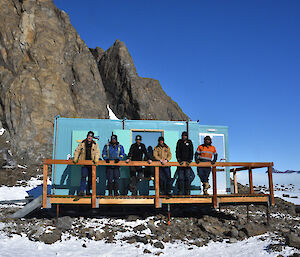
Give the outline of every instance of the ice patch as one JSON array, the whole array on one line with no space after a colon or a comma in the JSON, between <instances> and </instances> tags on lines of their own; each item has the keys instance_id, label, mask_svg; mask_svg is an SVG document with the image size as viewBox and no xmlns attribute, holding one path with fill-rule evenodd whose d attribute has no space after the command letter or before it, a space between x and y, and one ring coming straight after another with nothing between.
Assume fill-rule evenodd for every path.
<instances>
[{"instance_id":1,"label":"ice patch","mask_svg":"<svg viewBox=\"0 0 300 257\"><path fill-rule=\"evenodd\" d=\"M108 104L107 107L109 115L109 119L114 120L119 120L115 114L114 113L109 106Z\"/></svg>"},{"instance_id":2,"label":"ice patch","mask_svg":"<svg viewBox=\"0 0 300 257\"><path fill-rule=\"evenodd\" d=\"M0 136L2 136L4 134L5 130L6 129L2 128L0 130Z\"/></svg>"}]
</instances>

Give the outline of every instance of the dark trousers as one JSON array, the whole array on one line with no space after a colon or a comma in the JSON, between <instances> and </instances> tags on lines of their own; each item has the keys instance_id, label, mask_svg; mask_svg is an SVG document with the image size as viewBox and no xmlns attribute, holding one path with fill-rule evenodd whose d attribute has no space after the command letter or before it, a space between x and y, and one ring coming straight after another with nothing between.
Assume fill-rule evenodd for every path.
<instances>
[{"instance_id":1,"label":"dark trousers","mask_svg":"<svg viewBox=\"0 0 300 257\"><path fill-rule=\"evenodd\" d=\"M87 191L85 192L90 193L90 191L92 183L92 166L83 166L81 169L81 178L80 191ZM86 179L88 176L88 182L87 184Z\"/></svg>"},{"instance_id":2,"label":"dark trousers","mask_svg":"<svg viewBox=\"0 0 300 257\"><path fill-rule=\"evenodd\" d=\"M118 184L120 177L120 168L116 166L110 166L106 167L106 174L107 182L110 183L117 182Z\"/></svg>"},{"instance_id":3,"label":"dark trousers","mask_svg":"<svg viewBox=\"0 0 300 257\"><path fill-rule=\"evenodd\" d=\"M170 167L159 167L159 179L160 189L162 193L168 193L170 191L171 187L171 171Z\"/></svg>"},{"instance_id":4,"label":"dark trousers","mask_svg":"<svg viewBox=\"0 0 300 257\"><path fill-rule=\"evenodd\" d=\"M130 180L129 189L131 192L136 194L137 190L137 185L138 181L142 178L143 174L143 170L141 166L131 166L130 169Z\"/></svg>"},{"instance_id":5,"label":"dark trousers","mask_svg":"<svg viewBox=\"0 0 300 257\"><path fill-rule=\"evenodd\" d=\"M191 181L191 175L193 172L194 171L190 168L192 167L178 167L178 188L180 193L182 193L184 189L185 193L185 194L189 194Z\"/></svg>"},{"instance_id":6,"label":"dark trousers","mask_svg":"<svg viewBox=\"0 0 300 257\"><path fill-rule=\"evenodd\" d=\"M202 183L208 182L208 179L211 171L211 167L197 167L197 171L198 175L199 176Z\"/></svg>"},{"instance_id":7,"label":"dark trousers","mask_svg":"<svg viewBox=\"0 0 300 257\"><path fill-rule=\"evenodd\" d=\"M106 169L107 187L107 188L111 194L112 190L119 190L119 184L120 174L120 170L119 166L107 166Z\"/></svg>"}]
</instances>

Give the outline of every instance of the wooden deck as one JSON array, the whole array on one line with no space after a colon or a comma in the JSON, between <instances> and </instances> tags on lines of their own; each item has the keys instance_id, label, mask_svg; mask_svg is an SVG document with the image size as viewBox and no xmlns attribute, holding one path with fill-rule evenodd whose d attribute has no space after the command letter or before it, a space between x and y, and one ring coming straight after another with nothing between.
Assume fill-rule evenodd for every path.
<instances>
[{"instance_id":1,"label":"wooden deck","mask_svg":"<svg viewBox=\"0 0 300 257\"><path fill-rule=\"evenodd\" d=\"M159 162L153 162L150 164L144 161L132 161L128 163L121 161L117 164L112 162L108 164L104 161L100 161L95 164L90 161L80 161L76 164L75 164L70 160L45 160L43 168L44 168L43 193L43 208L47 208L50 204L82 204L91 205L93 209L103 205L154 205L155 208L160 208L164 204L209 204L216 208L221 204L247 204L251 203L256 204L269 204L274 205L274 198L272 174L272 169L273 163L269 162L250 163L244 162L218 162L211 166L210 162L197 164L193 162L188 166L205 167L212 167L212 180L213 194L211 195L195 195L181 196L177 195L169 196L159 195L159 167L163 165ZM149 196L110 196L96 195L96 165L111 166L155 166L155 195ZM83 197L67 195L47 195L47 181L48 165L52 165L51 164L87 165L92 165L92 196L83 196ZM234 194L217 194L217 167L231 167L231 171L234 175L235 190ZM267 168L269 184L269 194L256 194L253 189L252 170L256 168ZM237 187L236 172L248 170L249 178L249 194L238 194ZM163 166L180 166L178 162L170 162Z\"/></svg>"},{"instance_id":2,"label":"wooden deck","mask_svg":"<svg viewBox=\"0 0 300 257\"><path fill-rule=\"evenodd\" d=\"M155 196L104 196L96 196L96 200L99 205L105 204L106 205L154 205L155 200ZM165 196L161 195L160 200L161 204L212 204L213 200L213 195L202 195L180 196L176 195L172 196ZM229 195L218 195L217 199L219 203L268 203L269 199L269 194L235 194ZM86 196L80 197L76 196L54 195L48 195L51 204L86 204L91 205L92 201L92 196Z\"/></svg>"}]
</instances>

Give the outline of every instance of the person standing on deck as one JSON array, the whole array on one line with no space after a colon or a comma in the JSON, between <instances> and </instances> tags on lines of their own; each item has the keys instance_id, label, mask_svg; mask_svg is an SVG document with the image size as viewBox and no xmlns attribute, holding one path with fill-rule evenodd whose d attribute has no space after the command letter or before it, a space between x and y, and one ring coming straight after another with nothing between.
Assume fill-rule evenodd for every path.
<instances>
[{"instance_id":1,"label":"person standing on deck","mask_svg":"<svg viewBox=\"0 0 300 257\"><path fill-rule=\"evenodd\" d=\"M204 139L204 144L198 146L197 150L195 153L195 159L196 163L205 162L209 162L213 165L215 164L218 155L214 146L211 145L212 141L210 136L206 136ZM211 171L211 167L197 167L197 171L198 175L199 176L202 183L204 196L208 194L208 190L210 187L208 180L209 180L209 176ZM213 161L212 159L213 156Z\"/></svg>"},{"instance_id":2,"label":"person standing on deck","mask_svg":"<svg viewBox=\"0 0 300 257\"><path fill-rule=\"evenodd\" d=\"M137 143L132 144L129 151L128 155L128 159L125 161L128 163L131 161L143 161L143 156L145 156L145 158L148 162L149 164L153 161L149 158L145 145L141 143L142 139L141 135L137 135L135 139ZM143 175L142 172L142 167L140 166L131 166L130 169L130 179L129 190L131 191L132 195L137 195L137 182L140 181Z\"/></svg>"},{"instance_id":3,"label":"person standing on deck","mask_svg":"<svg viewBox=\"0 0 300 257\"><path fill-rule=\"evenodd\" d=\"M165 143L163 137L159 137L158 140L158 144L154 149L153 155L156 160L160 161L162 165L164 165L171 160L172 156L170 149ZM170 167L159 167L159 183L161 194L166 195L164 194L171 195L171 171Z\"/></svg>"},{"instance_id":4,"label":"person standing on deck","mask_svg":"<svg viewBox=\"0 0 300 257\"><path fill-rule=\"evenodd\" d=\"M187 167L178 167L178 185L179 195L190 195L191 173L194 173L193 172L192 168L188 165L192 162L193 158L193 145L192 141L188 139L188 134L186 131L182 132L182 138L178 140L176 148L176 156L177 160L181 166L184 165L184 161L186 163Z\"/></svg>"},{"instance_id":5,"label":"person standing on deck","mask_svg":"<svg viewBox=\"0 0 300 257\"><path fill-rule=\"evenodd\" d=\"M117 163L121 160L123 160L125 155L123 146L119 144L116 134L111 136L111 141L105 145L102 152L102 156L106 163L110 163L110 161ZM107 166L106 169L107 186L109 193L111 197L114 189L114 196L119 196L119 188L120 170L120 166Z\"/></svg>"},{"instance_id":6,"label":"person standing on deck","mask_svg":"<svg viewBox=\"0 0 300 257\"><path fill-rule=\"evenodd\" d=\"M98 144L92 139L96 138L94 137L94 133L93 131L89 131L87 135L87 138L85 139L80 143L79 144L75 150L74 154L74 158L73 160L74 164L78 163L79 160L92 160L95 165L98 161L100 157L100 150ZM90 165L86 165L81 168L81 177L80 192L77 194L80 196L84 196L84 192L85 190L87 195L90 195L90 191L92 183L92 166ZM88 184L86 181L87 176L88 178Z\"/></svg>"}]
</instances>

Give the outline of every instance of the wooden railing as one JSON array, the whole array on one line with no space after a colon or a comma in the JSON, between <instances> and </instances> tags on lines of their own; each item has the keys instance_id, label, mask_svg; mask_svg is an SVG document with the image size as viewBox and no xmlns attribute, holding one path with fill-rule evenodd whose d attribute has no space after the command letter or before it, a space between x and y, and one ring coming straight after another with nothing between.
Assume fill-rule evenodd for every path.
<instances>
[{"instance_id":1,"label":"wooden railing","mask_svg":"<svg viewBox=\"0 0 300 257\"><path fill-rule=\"evenodd\" d=\"M102 160L95 163L91 161L78 161L78 163L74 164L72 160L58 160L46 159L43 164L43 207L47 206L47 187L48 165L57 164L74 165L92 165L92 197L91 201L92 205L92 208L96 208L96 166L146 166L155 167L155 207L158 208L160 207L159 198L160 198L159 191L159 167L173 166L182 167L187 167L187 164L181 165L177 162L169 162L163 165L158 161L154 161L150 164L145 161L131 161L128 163L121 161L115 164L112 160L109 164ZM272 170L273 162L217 162L213 165L209 162L201 162L198 164L193 162L188 165L194 167L212 167L213 188L213 192L212 201L214 207L217 208L218 204L217 195L217 178L216 174L217 170L217 167L236 167L230 170L234 173L236 189L237 191L236 172L238 171L245 170L249 170L249 178L250 194L254 194L252 176L252 169L267 167L268 169L269 191L270 201L273 206L275 202L274 197L272 174Z\"/></svg>"}]
</instances>

